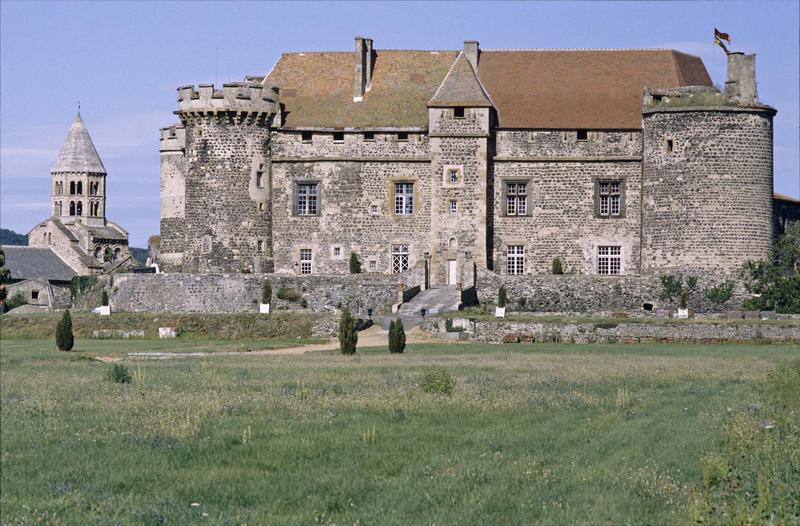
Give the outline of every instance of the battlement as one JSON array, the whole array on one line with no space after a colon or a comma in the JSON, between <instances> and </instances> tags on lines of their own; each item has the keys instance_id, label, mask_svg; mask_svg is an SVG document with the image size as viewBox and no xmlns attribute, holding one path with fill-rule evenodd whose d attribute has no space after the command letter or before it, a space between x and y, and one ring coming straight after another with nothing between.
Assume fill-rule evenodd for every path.
<instances>
[{"instance_id":1,"label":"battlement","mask_svg":"<svg viewBox=\"0 0 800 526\"><path fill-rule=\"evenodd\" d=\"M161 128L160 131L160 152L179 151L184 151L186 144L186 134L184 126L181 124L176 124L169 127Z\"/></svg>"},{"instance_id":2,"label":"battlement","mask_svg":"<svg viewBox=\"0 0 800 526\"><path fill-rule=\"evenodd\" d=\"M243 82L225 83L217 90L213 84L201 84L196 88L191 85L182 86L177 89L179 108L177 113L237 112L252 113L275 113L279 106L278 87L265 87L255 82L251 78Z\"/></svg>"}]
</instances>

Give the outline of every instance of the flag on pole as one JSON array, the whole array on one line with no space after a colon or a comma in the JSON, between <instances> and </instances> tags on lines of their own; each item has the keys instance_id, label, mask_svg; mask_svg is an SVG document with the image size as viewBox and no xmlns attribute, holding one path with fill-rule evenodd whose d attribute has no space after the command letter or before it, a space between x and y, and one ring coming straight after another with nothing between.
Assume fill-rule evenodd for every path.
<instances>
[{"instance_id":1,"label":"flag on pole","mask_svg":"<svg viewBox=\"0 0 800 526\"><path fill-rule=\"evenodd\" d=\"M714 43L718 45L728 54L729 52L727 48L722 41L727 41L728 45L732 44L731 43L730 37L728 33L721 32L716 28L714 28Z\"/></svg>"}]
</instances>

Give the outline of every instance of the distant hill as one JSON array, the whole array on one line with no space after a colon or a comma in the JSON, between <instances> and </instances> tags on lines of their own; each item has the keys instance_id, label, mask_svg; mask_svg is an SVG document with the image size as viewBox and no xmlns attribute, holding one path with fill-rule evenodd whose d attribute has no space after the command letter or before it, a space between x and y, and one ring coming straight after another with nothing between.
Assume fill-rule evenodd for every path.
<instances>
[{"instance_id":1,"label":"distant hill","mask_svg":"<svg viewBox=\"0 0 800 526\"><path fill-rule=\"evenodd\" d=\"M134 259L136 259L141 265L145 265L148 253L148 249L145 248L129 247L129 250Z\"/></svg>"},{"instance_id":2,"label":"distant hill","mask_svg":"<svg viewBox=\"0 0 800 526\"><path fill-rule=\"evenodd\" d=\"M0 228L0 244L5 245L10 245L25 246L28 244L27 235L19 234L13 231L8 229Z\"/></svg>"}]
</instances>

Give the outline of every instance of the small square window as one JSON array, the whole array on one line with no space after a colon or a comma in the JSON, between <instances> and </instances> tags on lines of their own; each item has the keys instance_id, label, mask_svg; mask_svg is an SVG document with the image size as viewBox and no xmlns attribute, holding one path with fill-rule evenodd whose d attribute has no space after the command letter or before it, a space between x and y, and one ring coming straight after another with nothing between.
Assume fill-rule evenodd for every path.
<instances>
[{"instance_id":1,"label":"small square window","mask_svg":"<svg viewBox=\"0 0 800 526\"><path fill-rule=\"evenodd\" d=\"M456 200L450 200L449 205L449 209L451 214L456 214L458 210L458 205Z\"/></svg>"},{"instance_id":2,"label":"small square window","mask_svg":"<svg viewBox=\"0 0 800 526\"><path fill-rule=\"evenodd\" d=\"M302 141L308 143L312 142L313 134L313 132L309 131L302 131L301 134Z\"/></svg>"},{"instance_id":3,"label":"small square window","mask_svg":"<svg viewBox=\"0 0 800 526\"><path fill-rule=\"evenodd\" d=\"M397 135L397 140L400 142L408 142L409 138L409 134L406 132L399 132Z\"/></svg>"},{"instance_id":4,"label":"small square window","mask_svg":"<svg viewBox=\"0 0 800 526\"><path fill-rule=\"evenodd\" d=\"M344 133L342 132L334 132L333 135L333 141L336 142L344 142Z\"/></svg>"},{"instance_id":5,"label":"small square window","mask_svg":"<svg viewBox=\"0 0 800 526\"><path fill-rule=\"evenodd\" d=\"M580 141L587 141L588 139L588 130L584 129L581 129L577 130L577 140Z\"/></svg>"},{"instance_id":6,"label":"small square window","mask_svg":"<svg viewBox=\"0 0 800 526\"><path fill-rule=\"evenodd\" d=\"M333 253L334 257L340 257L341 255L341 247L336 246L336 247L333 248Z\"/></svg>"},{"instance_id":7,"label":"small square window","mask_svg":"<svg viewBox=\"0 0 800 526\"><path fill-rule=\"evenodd\" d=\"M465 108L463 107L454 107L453 114L455 119L456 118L464 118L465 116Z\"/></svg>"},{"instance_id":8,"label":"small square window","mask_svg":"<svg viewBox=\"0 0 800 526\"><path fill-rule=\"evenodd\" d=\"M258 210L266 210L266 203L262 202L259 202L258 205Z\"/></svg>"},{"instance_id":9,"label":"small square window","mask_svg":"<svg viewBox=\"0 0 800 526\"><path fill-rule=\"evenodd\" d=\"M34 299L38 299L39 295L39 291L37 290L32 290L31 293L31 298Z\"/></svg>"},{"instance_id":10,"label":"small square window","mask_svg":"<svg viewBox=\"0 0 800 526\"><path fill-rule=\"evenodd\" d=\"M364 132L363 137L365 142L366 141L371 142L371 141L375 141L375 136L374 132Z\"/></svg>"},{"instance_id":11,"label":"small square window","mask_svg":"<svg viewBox=\"0 0 800 526\"><path fill-rule=\"evenodd\" d=\"M379 210L378 205L374 204L373 203L370 207L370 214L374 216L379 214Z\"/></svg>"}]
</instances>

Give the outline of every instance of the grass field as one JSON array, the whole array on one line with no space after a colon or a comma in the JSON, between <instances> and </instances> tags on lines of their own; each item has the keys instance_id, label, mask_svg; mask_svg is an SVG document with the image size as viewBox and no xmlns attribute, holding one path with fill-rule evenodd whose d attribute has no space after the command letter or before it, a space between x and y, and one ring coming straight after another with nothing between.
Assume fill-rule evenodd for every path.
<instances>
[{"instance_id":1,"label":"grass field","mask_svg":"<svg viewBox=\"0 0 800 526\"><path fill-rule=\"evenodd\" d=\"M131 384L115 384L104 379L110 365L92 360L96 356L146 350L240 350L246 346L269 347L270 341L79 341L73 353L59 353L51 340L5 339L0 342L1 449L0 454L0 523L5 524L532 524L688 524L700 519L709 523L795 524L800 522L800 432L800 355L797 349L775 345L411 345L403 355L391 355L384 349L364 350L352 358L329 352L290 356L223 356L195 359L124 361L134 376ZM425 383L432 370L444 381Z\"/></svg>"}]
</instances>

